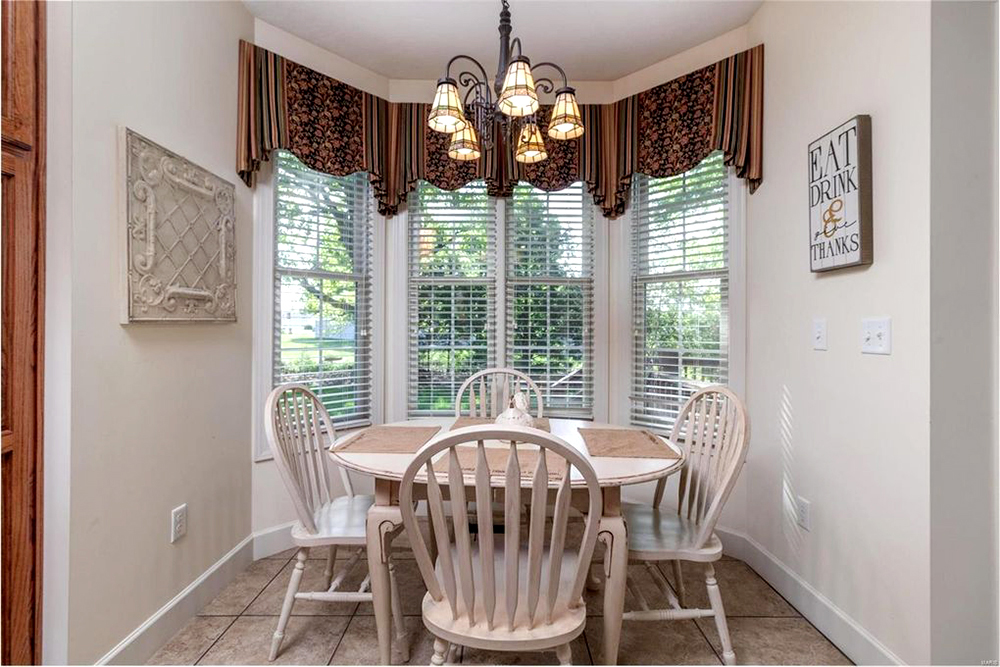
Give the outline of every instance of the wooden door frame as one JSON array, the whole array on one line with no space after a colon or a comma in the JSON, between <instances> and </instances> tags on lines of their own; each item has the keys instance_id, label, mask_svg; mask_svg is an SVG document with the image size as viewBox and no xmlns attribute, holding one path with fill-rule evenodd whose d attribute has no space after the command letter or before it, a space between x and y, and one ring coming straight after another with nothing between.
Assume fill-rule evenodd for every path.
<instances>
[{"instance_id":1,"label":"wooden door frame","mask_svg":"<svg viewBox=\"0 0 1000 667\"><path fill-rule=\"evenodd\" d=\"M45 239L46 183L46 54L47 42L46 3L42 0L35 0L33 3L35 14L34 58L35 94L33 140L29 146L15 139L3 138L3 149L23 154L30 152L34 162L33 187L35 266L35 328L34 353L35 360L34 467L34 566L32 592L34 597L33 650L32 660L39 665L42 660L43 619L42 614L44 546L44 385L46 249Z\"/></svg>"}]
</instances>

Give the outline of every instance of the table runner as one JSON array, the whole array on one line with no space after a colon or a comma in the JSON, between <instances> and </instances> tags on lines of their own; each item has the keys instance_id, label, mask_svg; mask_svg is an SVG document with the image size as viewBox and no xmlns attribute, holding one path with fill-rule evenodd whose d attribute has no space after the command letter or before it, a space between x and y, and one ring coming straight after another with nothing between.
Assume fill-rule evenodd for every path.
<instances>
[{"instance_id":1,"label":"table runner","mask_svg":"<svg viewBox=\"0 0 1000 667\"><path fill-rule=\"evenodd\" d=\"M485 447L486 457L491 475L505 475L509 456L509 447ZM518 449L518 461L522 477L532 477L538 461L538 449ZM567 469L567 461L557 454L546 450L546 463L549 479L561 480ZM466 471L475 472L478 446L459 446L455 448L461 468Z\"/></svg>"},{"instance_id":2,"label":"table runner","mask_svg":"<svg viewBox=\"0 0 1000 667\"><path fill-rule=\"evenodd\" d=\"M449 430L453 430L466 427L490 424L495 424L495 420L491 418L466 416L459 416L452 425ZM548 418L534 418L533 423L533 427L545 431L550 431L550 423Z\"/></svg>"},{"instance_id":3,"label":"table runner","mask_svg":"<svg viewBox=\"0 0 1000 667\"><path fill-rule=\"evenodd\" d=\"M415 453L435 435L440 430L439 426L420 427L416 426L373 426L366 429L357 437L345 444L336 447L334 451L338 452L359 453Z\"/></svg>"},{"instance_id":4,"label":"table runner","mask_svg":"<svg viewBox=\"0 0 1000 667\"><path fill-rule=\"evenodd\" d=\"M607 429L579 427L579 431L589 452L592 457L616 457L676 459L681 457L657 436L647 431L627 429Z\"/></svg>"}]
</instances>

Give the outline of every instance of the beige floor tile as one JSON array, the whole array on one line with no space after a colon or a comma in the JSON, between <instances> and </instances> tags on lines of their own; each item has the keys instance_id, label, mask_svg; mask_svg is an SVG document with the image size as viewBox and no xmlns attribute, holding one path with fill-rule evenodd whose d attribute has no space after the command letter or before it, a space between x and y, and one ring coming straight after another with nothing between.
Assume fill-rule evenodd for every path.
<instances>
[{"instance_id":1,"label":"beige floor tile","mask_svg":"<svg viewBox=\"0 0 1000 667\"><path fill-rule=\"evenodd\" d=\"M371 665L378 664L378 644L374 616L356 616L351 621L330 664L337 665ZM429 665L433 652L433 637L425 628L420 616L409 616L404 619L410 645L410 665ZM401 664L402 660L395 641L393 664Z\"/></svg>"},{"instance_id":2,"label":"beige floor tile","mask_svg":"<svg viewBox=\"0 0 1000 667\"><path fill-rule=\"evenodd\" d=\"M279 664L324 665L330 660L347 626L349 618L328 616L323 617L292 617L289 621L280 653L274 663L268 663L268 656L277 621L275 617L242 617L237 619L197 664L231 664L254 665Z\"/></svg>"},{"instance_id":3,"label":"beige floor tile","mask_svg":"<svg viewBox=\"0 0 1000 667\"><path fill-rule=\"evenodd\" d=\"M554 650L541 652L507 651L488 651L464 647L461 653L461 663L476 665L553 665L558 664ZM582 635L571 643L572 665L592 665L584 636Z\"/></svg>"},{"instance_id":4,"label":"beige floor tile","mask_svg":"<svg viewBox=\"0 0 1000 667\"><path fill-rule=\"evenodd\" d=\"M294 556L297 552L297 548L291 548L272 555L265 558L270 559L281 559L286 561Z\"/></svg>"},{"instance_id":5,"label":"beige floor tile","mask_svg":"<svg viewBox=\"0 0 1000 667\"><path fill-rule=\"evenodd\" d=\"M618 664L673 665L716 665L720 663L713 649L693 621L653 622L625 621L623 625L618 657ZM587 639L595 664L604 664L603 649L603 619L590 618L587 625Z\"/></svg>"},{"instance_id":6,"label":"beige floor tile","mask_svg":"<svg viewBox=\"0 0 1000 667\"><path fill-rule=\"evenodd\" d=\"M716 578L720 589L726 614L730 617L745 616L767 616L792 617L799 616L798 612L792 607L759 576L742 561L726 561L715 562ZM683 563L682 568L686 591L686 606L691 607L709 608L703 566L695 563ZM662 562L659 566L672 582L670 563Z\"/></svg>"},{"instance_id":7,"label":"beige floor tile","mask_svg":"<svg viewBox=\"0 0 1000 667\"><path fill-rule=\"evenodd\" d=\"M201 610L200 615L221 615L228 616L239 615L269 583L285 564L281 560L269 559L262 559L254 562L219 594L214 600Z\"/></svg>"},{"instance_id":8,"label":"beige floor tile","mask_svg":"<svg viewBox=\"0 0 1000 667\"><path fill-rule=\"evenodd\" d=\"M404 615L421 615L422 601L426 592L426 588L415 560L399 559L395 561L395 572L402 610ZM374 615L372 603L364 602L358 606L357 615Z\"/></svg>"},{"instance_id":9,"label":"beige floor tile","mask_svg":"<svg viewBox=\"0 0 1000 667\"><path fill-rule=\"evenodd\" d=\"M847 665L852 664L832 643L803 618L754 618L744 617L728 619L731 641L739 664L782 665ZM721 652L721 647L713 618L706 618L696 621L717 651Z\"/></svg>"},{"instance_id":10,"label":"beige floor tile","mask_svg":"<svg viewBox=\"0 0 1000 667\"><path fill-rule=\"evenodd\" d=\"M280 572L245 611L246 615L276 615L280 614L286 592L295 564L294 560L287 563ZM296 616L324 615L341 616L351 616L359 603L353 602L324 602L304 600L297 600L291 613ZM325 560L306 560L305 569L299 591L304 592L323 591ZM356 592L367 571L367 567L364 561L359 560L341 585L341 590ZM338 569L347 562L339 559L335 565Z\"/></svg>"},{"instance_id":11,"label":"beige floor tile","mask_svg":"<svg viewBox=\"0 0 1000 667\"><path fill-rule=\"evenodd\" d=\"M153 665L192 665L205 653L230 625L236 617L210 616L194 618L151 657L146 664Z\"/></svg>"}]
</instances>

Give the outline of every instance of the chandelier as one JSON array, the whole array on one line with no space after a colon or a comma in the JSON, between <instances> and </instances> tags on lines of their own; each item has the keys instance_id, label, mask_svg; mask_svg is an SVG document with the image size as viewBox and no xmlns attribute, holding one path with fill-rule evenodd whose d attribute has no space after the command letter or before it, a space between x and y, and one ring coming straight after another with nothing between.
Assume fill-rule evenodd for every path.
<instances>
[{"instance_id":1,"label":"chandelier","mask_svg":"<svg viewBox=\"0 0 1000 667\"><path fill-rule=\"evenodd\" d=\"M455 160L474 160L479 158L483 149L491 149L495 144L495 133L506 134L511 145L516 140L515 161L528 164L545 160L547 155L536 115L539 105L538 92L556 95L548 125L547 136L559 140L573 139L582 135L584 130L574 88L570 87L564 69L552 62L543 62L532 66L529 59L522 54L520 37L511 39L512 26L508 0L502 0L499 29L500 35L500 49L498 67L492 85L484 67L469 55L455 55L447 64L445 76L438 80L435 97L428 118L429 128L452 135L447 154ZM551 79L543 77L535 79L532 72L545 67L555 70L561 77L563 86L557 89ZM475 67L463 70L454 79L451 74L452 66L462 59ZM460 92L460 87L465 89L464 98Z\"/></svg>"}]
</instances>

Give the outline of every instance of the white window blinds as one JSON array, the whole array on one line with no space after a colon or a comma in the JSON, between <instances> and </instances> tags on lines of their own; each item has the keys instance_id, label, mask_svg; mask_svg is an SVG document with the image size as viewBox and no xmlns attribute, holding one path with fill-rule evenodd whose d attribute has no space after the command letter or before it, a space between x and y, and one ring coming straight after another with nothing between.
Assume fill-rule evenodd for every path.
<instances>
[{"instance_id":1,"label":"white window blinds","mask_svg":"<svg viewBox=\"0 0 1000 667\"><path fill-rule=\"evenodd\" d=\"M274 151L274 276L273 385L289 382L303 383L318 395L338 427L370 424L373 397L370 353L372 214L367 175L359 173L346 177L335 177L308 169L290 152Z\"/></svg>"},{"instance_id":2,"label":"white window blinds","mask_svg":"<svg viewBox=\"0 0 1000 667\"><path fill-rule=\"evenodd\" d=\"M594 240L592 206L585 203L583 183L576 183L560 191L546 192L526 184L518 185L506 203L506 364L524 372L542 389L546 415L591 417L593 413L593 274Z\"/></svg>"},{"instance_id":3,"label":"white window blinds","mask_svg":"<svg viewBox=\"0 0 1000 667\"><path fill-rule=\"evenodd\" d=\"M670 428L685 400L700 387L728 381L728 181L721 153L715 152L690 171L670 178L635 177L632 196L632 257L634 357L631 418L633 424Z\"/></svg>"},{"instance_id":4,"label":"white window blinds","mask_svg":"<svg viewBox=\"0 0 1000 667\"><path fill-rule=\"evenodd\" d=\"M484 182L472 183L454 192L444 191L421 181L408 198L409 254L409 389L408 410L410 415L454 414L454 398L462 382L476 371L495 365L496 353L496 203L487 195Z\"/></svg>"}]
</instances>

